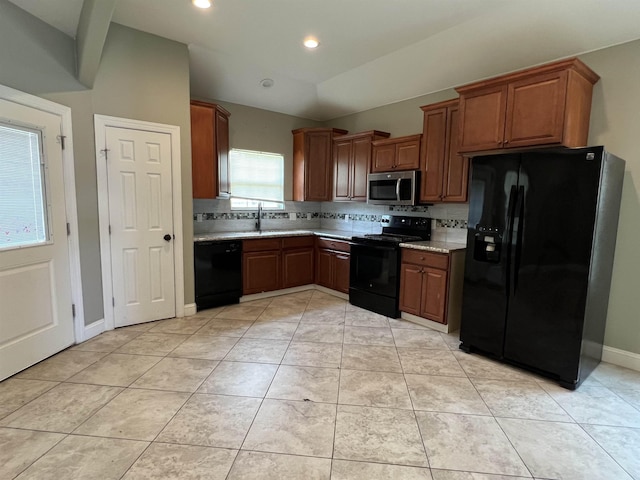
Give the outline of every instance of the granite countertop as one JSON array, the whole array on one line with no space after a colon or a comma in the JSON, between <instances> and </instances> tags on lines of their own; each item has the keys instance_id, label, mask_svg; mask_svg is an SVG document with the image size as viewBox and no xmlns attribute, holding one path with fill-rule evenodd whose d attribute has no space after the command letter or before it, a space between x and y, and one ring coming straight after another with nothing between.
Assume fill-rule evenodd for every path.
<instances>
[{"instance_id":1,"label":"granite countertop","mask_svg":"<svg viewBox=\"0 0 640 480\"><path fill-rule=\"evenodd\" d=\"M194 242L218 240L238 240L262 238L271 238L295 236L301 236L314 235L350 241L354 233L340 230L318 229L312 230L276 230L266 231L220 232L194 235Z\"/></svg>"},{"instance_id":2,"label":"granite countertop","mask_svg":"<svg viewBox=\"0 0 640 480\"><path fill-rule=\"evenodd\" d=\"M428 251L440 253L449 253L455 251L462 250L466 250L466 244L457 243L449 242L427 241L421 241L417 242L401 243L399 247L405 248Z\"/></svg>"},{"instance_id":3,"label":"granite countertop","mask_svg":"<svg viewBox=\"0 0 640 480\"><path fill-rule=\"evenodd\" d=\"M360 234L347 231L323 229L312 229L310 230L278 230L264 231L220 232L194 235L194 242L222 240L240 240L262 238L271 238L312 235L332 238L342 240L350 241L354 235L356 236ZM442 253L449 253L455 251L467 249L465 244L449 242L425 241L401 243L399 247Z\"/></svg>"}]
</instances>

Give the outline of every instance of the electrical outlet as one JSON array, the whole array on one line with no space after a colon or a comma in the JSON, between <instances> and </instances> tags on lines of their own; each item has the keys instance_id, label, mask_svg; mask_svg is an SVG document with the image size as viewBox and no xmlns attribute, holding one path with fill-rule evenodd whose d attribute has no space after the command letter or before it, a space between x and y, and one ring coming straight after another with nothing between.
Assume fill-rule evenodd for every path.
<instances>
[{"instance_id":1,"label":"electrical outlet","mask_svg":"<svg viewBox=\"0 0 640 480\"><path fill-rule=\"evenodd\" d=\"M344 221L347 222L349 221L349 215L347 214L345 214Z\"/></svg>"},{"instance_id":2,"label":"electrical outlet","mask_svg":"<svg viewBox=\"0 0 640 480\"><path fill-rule=\"evenodd\" d=\"M312 219L312 215L311 213L307 213L306 216L307 220L311 220Z\"/></svg>"},{"instance_id":3,"label":"electrical outlet","mask_svg":"<svg viewBox=\"0 0 640 480\"><path fill-rule=\"evenodd\" d=\"M196 222L202 222L203 220L203 214L199 213L197 213L196 216Z\"/></svg>"},{"instance_id":4,"label":"electrical outlet","mask_svg":"<svg viewBox=\"0 0 640 480\"><path fill-rule=\"evenodd\" d=\"M289 219L292 220L296 220L297 218L296 213L294 212L289 212Z\"/></svg>"}]
</instances>

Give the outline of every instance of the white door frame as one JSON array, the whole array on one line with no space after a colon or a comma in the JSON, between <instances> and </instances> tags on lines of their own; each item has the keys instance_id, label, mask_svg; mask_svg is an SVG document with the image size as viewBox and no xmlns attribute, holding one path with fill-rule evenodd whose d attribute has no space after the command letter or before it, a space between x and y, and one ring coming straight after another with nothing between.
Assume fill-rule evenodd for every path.
<instances>
[{"instance_id":1,"label":"white door frame","mask_svg":"<svg viewBox=\"0 0 640 480\"><path fill-rule=\"evenodd\" d=\"M94 117L95 133L99 224L104 314L104 330L111 330L115 328L114 313L112 301L113 295L111 253L109 233L109 207L107 173L107 165L104 159L104 150L106 142L105 134L107 126L170 134L171 138L173 206L173 221L175 238L174 249L174 273L176 317L184 316L185 309L184 298L184 267L183 254L184 244L183 239L181 171L180 140L180 127L171 125L100 115L95 114Z\"/></svg>"},{"instance_id":2,"label":"white door frame","mask_svg":"<svg viewBox=\"0 0 640 480\"><path fill-rule=\"evenodd\" d=\"M69 107L8 87L0 84L0 98L21 105L59 116L61 120L61 129L64 143L64 147L62 151L66 218L69 225L69 233L67 237L69 253L69 261L72 301L75 306L74 326L75 338L76 343L83 342L85 333L83 294L81 276L76 195L71 111Z\"/></svg>"}]
</instances>

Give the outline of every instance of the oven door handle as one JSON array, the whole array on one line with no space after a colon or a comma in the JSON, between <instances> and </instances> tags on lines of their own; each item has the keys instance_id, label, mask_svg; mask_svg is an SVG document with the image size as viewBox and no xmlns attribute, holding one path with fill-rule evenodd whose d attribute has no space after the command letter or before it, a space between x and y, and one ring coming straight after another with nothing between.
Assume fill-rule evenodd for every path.
<instances>
[{"instance_id":1,"label":"oven door handle","mask_svg":"<svg viewBox=\"0 0 640 480\"><path fill-rule=\"evenodd\" d=\"M396 246L392 246L378 245L371 243L364 243L352 242L352 250L354 246L356 249L361 248L371 248L376 250L393 251L397 251L398 249Z\"/></svg>"},{"instance_id":2,"label":"oven door handle","mask_svg":"<svg viewBox=\"0 0 640 480\"><path fill-rule=\"evenodd\" d=\"M403 179L399 178L398 178L396 182L396 200L398 201L402 200L400 198L400 196L401 180Z\"/></svg>"}]
</instances>

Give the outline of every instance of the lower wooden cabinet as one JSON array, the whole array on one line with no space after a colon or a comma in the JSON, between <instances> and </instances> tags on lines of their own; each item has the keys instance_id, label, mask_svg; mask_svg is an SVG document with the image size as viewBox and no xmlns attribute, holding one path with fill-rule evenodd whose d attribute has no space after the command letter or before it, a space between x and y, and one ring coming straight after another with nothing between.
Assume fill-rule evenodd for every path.
<instances>
[{"instance_id":1,"label":"lower wooden cabinet","mask_svg":"<svg viewBox=\"0 0 640 480\"><path fill-rule=\"evenodd\" d=\"M314 240L314 236L295 236L279 238L252 239L243 241L243 295L254 294L316 283L325 287L345 293L349 292L350 256L350 242L320 237Z\"/></svg>"},{"instance_id":2,"label":"lower wooden cabinet","mask_svg":"<svg viewBox=\"0 0 640 480\"><path fill-rule=\"evenodd\" d=\"M459 327L461 304L461 298L464 267L464 250L455 251L451 253L436 253L419 250L403 249L402 254L400 289L400 311L404 312L436 322L449 325L451 331Z\"/></svg>"},{"instance_id":3,"label":"lower wooden cabinet","mask_svg":"<svg viewBox=\"0 0 640 480\"><path fill-rule=\"evenodd\" d=\"M283 250L282 257L282 287L287 288L309 284L313 283L314 279L313 273L314 269L314 248L301 248L290 250Z\"/></svg>"},{"instance_id":4,"label":"lower wooden cabinet","mask_svg":"<svg viewBox=\"0 0 640 480\"><path fill-rule=\"evenodd\" d=\"M345 293L349 293L350 255L350 247L349 242L319 237L316 241L316 268L315 283L322 286Z\"/></svg>"},{"instance_id":5,"label":"lower wooden cabinet","mask_svg":"<svg viewBox=\"0 0 640 480\"><path fill-rule=\"evenodd\" d=\"M314 236L304 236L302 237L293 237L247 240L243 241L243 295L258 293L304 285L313 283L314 261Z\"/></svg>"},{"instance_id":6,"label":"lower wooden cabinet","mask_svg":"<svg viewBox=\"0 0 640 480\"><path fill-rule=\"evenodd\" d=\"M271 251L243 252L243 294L249 294L270 291L279 289L281 283L280 278L281 258L281 254L279 250Z\"/></svg>"}]
</instances>

